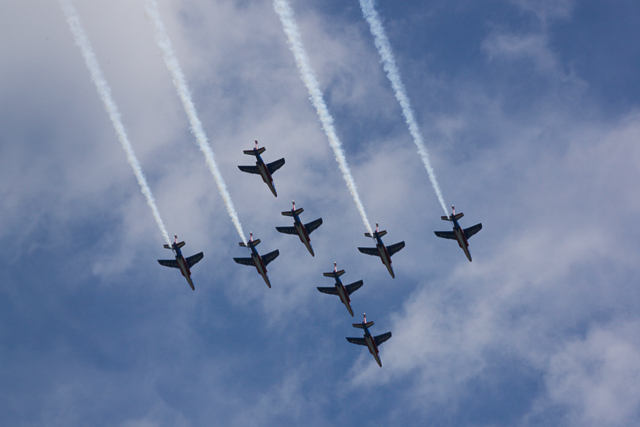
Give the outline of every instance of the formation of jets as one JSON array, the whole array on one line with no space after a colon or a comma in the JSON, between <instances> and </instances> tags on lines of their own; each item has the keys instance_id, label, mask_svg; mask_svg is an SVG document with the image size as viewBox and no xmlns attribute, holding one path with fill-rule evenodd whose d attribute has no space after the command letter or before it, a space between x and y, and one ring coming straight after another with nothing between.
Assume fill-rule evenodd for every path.
<instances>
[{"instance_id":1,"label":"formation of jets","mask_svg":"<svg viewBox=\"0 0 640 427\"><path fill-rule=\"evenodd\" d=\"M322 217L303 225L299 216L304 210L296 207L294 200L292 209L281 213L284 216L292 217L294 221L293 226L279 226L275 227L278 232L298 236L311 255L315 256L309 235L323 223ZM251 256L233 258L236 263L245 265L254 266L269 288L271 288L271 283L267 274L266 266L280 255L278 249L261 256L256 249L261 239L254 240L252 232L249 241L239 243L240 246L248 248ZM387 234L387 230L379 231L378 223L373 234L366 232L365 236L375 240L376 248L357 247L361 253L379 257L392 277L395 278L391 257L405 247L404 241L388 246L383 243L382 238ZM243 150L244 154L256 156L256 166L237 166L241 171L260 175L275 197L278 195L271 175L285 164L284 157L266 165L260 155L267 149L258 147L258 141L255 141L255 148L251 150ZM351 304L350 295L364 285L362 279L348 285L343 284L340 278L346 271L337 269L337 262L334 262L333 272L323 273L325 277L333 278L335 282L333 287L317 287L319 292L338 296L353 318L354 314ZM472 261L468 246L468 239L482 229L481 223L463 230L457 221L463 217L463 213L456 214L452 205L452 214L440 218L453 224L453 231L435 231L436 236L447 239L456 240L468 259ZM181 248L185 245L184 241L178 243L176 234L173 245L163 245L174 252L175 260L157 260L161 265L179 269L192 289L195 290L189 269L203 258L203 251L187 258L182 255ZM353 323L353 327L364 330L364 336L360 338L346 337L348 342L367 347L377 363L381 367L378 347L392 336L391 331L377 336L372 336L368 329L375 323L373 321L367 322L365 313L363 323Z\"/></svg>"}]
</instances>

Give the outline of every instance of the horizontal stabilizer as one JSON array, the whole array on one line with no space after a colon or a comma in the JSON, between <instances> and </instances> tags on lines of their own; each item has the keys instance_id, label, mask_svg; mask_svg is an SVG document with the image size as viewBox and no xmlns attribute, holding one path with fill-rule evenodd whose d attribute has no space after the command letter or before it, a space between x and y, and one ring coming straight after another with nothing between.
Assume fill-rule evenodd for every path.
<instances>
[{"instance_id":1,"label":"horizontal stabilizer","mask_svg":"<svg viewBox=\"0 0 640 427\"><path fill-rule=\"evenodd\" d=\"M391 332L387 332L387 333L379 335L374 337L374 340L377 346L379 346L386 341L391 338L392 334Z\"/></svg>"},{"instance_id":2,"label":"horizontal stabilizer","mask_svg":"<svg viewBox=\"0 0 640 427\"><path fill-rule=\"evenodd\" d=\"M434 232L436 236L447 239L457 240L454 232L452 231L436 231Z\"/></svg>"},{"instance_id":3,"label":"horizontal stabilizer","mask_svg":"<svg viewBox=\"0 0 640 427\"><path fill-rule=\"evenodd\" d=\"M382 231L377 232L377 237L382 237L386 235L388 231L384 230ZM365 236L370 238L374 237L369 233L365 233Z\"/></svg>"},{"instance_id":4,"label":"horizontal stabilizer","mask_svg":"<svg viewBox=\"0 0 640 427\"><path fill-rule=\"evenodd\" d=\"M278 226L276 227L275 227L277 231L285 234L296 235L297 235L297 231L295 227L289 226Z\"/></svg>"},{"instance_id":5,"label":"horizontal stabilizer","mask_svg":"<svg viewBox=\"0 0 640 427\"><path fill-rule=\"evenodd\" d=\"M454 215L454 219L457 220L461 219L464 215L462 212Z\"/></svg>"},{"instance_id":6,"label":"horizontal stabilizer","mask_svg":"<svg viewBox=\"0 0 640 427\"><path fill-rule=\"evenodd\" d=\"M480 223L463 230L467 239L474 235L482 229L482 224Z\"/></svg>"},{"instance_id":7,"label":"horizontal stabilizer","mask_svg":"<svg viewBox=\"0 0 640 427\"><path fill-rule=\"evenodd\" d=\"M173 260L158 260L158 261L161 265L173 268L179 268L179 266L176 260L175 259Z\"/></svg>"},{"instance_id":8,"label":"horizontal stabilizer","mask_svg":"<svg viewBox=\"0 0 640 427\"><path fill-rule=\"evenodd\" d=\"M169 245L166 244L165 243L164 248L168 249L172 249L173 248Z\"/></svg>"},{"instance_id":9,"label":"horizontal stabilizer","mask_svg":"<svg viewBox=\"0 0 640 427\"><path fill-rule=\"evenodd\" d=\"M441 216L441 219L447 221L451 220L450 219L448 216Z\"/></svg>"},{"instance_id":10,"label":"horizontal stabilizer","mask_svg":"<svg viewBox=\"0 0 640 427\"><path fill-rule=\"evenodd\" d=\"M200 253L193 255L185 259L189 267L190 268L198 262L203 259L203 252L200 252Z\"/></svg>"},{"instance_id":11,"label":"horizontal stabilizer","mask_svg":"<svg viewBox=\"0 0 640 427\"><path fill-rule=\"evenodd\" d=\"M347 341L354 344L365 346L367 346L366 340L364 338L346 337Z\"/></svg>"},{"instance_id":12,"label":"horizontal stabilizer","mask_svg":"<svg viewBox=\"0 0 640 427\"><path fill-rule=\"evenodd\" d=\"M359 289L363 286L363 280L359 280L359 281L353 283L346 286L345 287L346 290L348 295L350 295L354 292Z\"/></svg>"},{"instance_id":13,"label":"horizontal stabilizer","mask_svg":"<svg viewBox=\"0 0 640 427\"><path fill-rule=\"evenodd\" d=\"M333 295L338 295L338 293L335 287L317 287L318 290L322 293Z\"/></svg>"},{"instance_id":14,"label":"horizontal stabilizer","mask_svg":"<svg viewBox=\"0 0 640 427\"><path fill-rule=\"evenodd\" d=\"M345 272L345 270L340 270L336 272L323 273L324 276L327 277L338 277L344 274Z\"/></svg>"},{"instance_id":15,"label":"horizontal stabilizer","mask_svg":"<svg viewBox=\"0 0 640 427\"><path fill-rule=\"evenodd\" d=\"M380 254L377 248L364 248L358 247L358 250L362 253L374 256L380 256Z\"/></svg>"},{"instance_id":16,"label":"horizontal stabilizer","mask_svg":"<svg viewBox=\"0 0 640 427\"><path fill-rule=\"evenodd\" d=\"M295 215L299 215L305 210L302 208L298 208L300 209L296 209L293 213L290 209L290 211L281 212L282 215L284 216L288 216L293 217L295 213Z\"/></svg>"},{"instance_id":17,"label":"horizontal stabilizer","mask_svg":"<svg viewBox=\"0 0 640 427\"><path fill-rule=\"evenodd\" d=\"M254 247L258 245L261 242L260 239L255 239L257 240L250 241L246 243L242 242L239 242L239 245L243 247Z\"/></svg>"},{"instance_id":18,"label":"horizontal stabilizer","mask_svg":"<svg viewBox=\"0 0 640 427\"><path fill-rule=\"evenodd\" d=\"M266 151L266 149L265 147L261 147L256 150L253 149L249 150L243 150L243 153L247 155L259 155Z\"/></svg>"},{"instance_id":19,"label":"horizontal stabilizer","mask_svg":"<svg viewBox=\"0 0 640 427\"><path fill-rule=\"evenodd\" d=\"M177 248L183 248L181 247L185 246L185 242L183 241L181 242L180 242L176 244L177 246Z\"/></svg>"},{"instance_id":20,"label":"horizontal stabilizer","mask_svg":"<svg viewBox=\"0 0 640 427\"><path fill-rule=\"evenodd\" d=\"M266 165L267 168L270 174L272 174L280 168L285 164L285 160L286 159L282 158Z\"/></svg>"},{"instance_id":21,"label":"horizontal stabilizer","mask_svg":"<svg viewBox=\"0 0 640 427\"><path fill-rule=\"evenodd\" d=\"M366 328L364 327L369 328L375 324L373 323L375 322L371 321L363 325L363 323L359 323L353 324L351 325L355 328L363 329Z\"/></svg>"},{"instance_id":22,"label":"horizontal stabilizer","mask_svg":"<svg viewBox=\"0 0 640 427\"><path fill-rule=\"evenodd\" d=\"M253 260L253 258L233 258L235 262L239 264L251 266L255 266L255 264Z\"/></svg>"},{"instance_id":23,"label":"horizontal stabilizer","mask_svg":"<svg viewBox=\"0 0 640 427\"><path fill-rule=\"evenodd\" d=\"M262 257L263 262L266 267L268 264L279 256L279 250L276 249L276 250L269 253L263 256Z\"/></svg>"},{"instance_id":24,"label":"horizontal stabilizer","mask_svg":"<svg viewBox=\"0 0 640 427\"><path fill-rule=\"evenodd\" d=\"M397 243L387 247L387 250L389 254L389 256L391 256L398 252L403 248L405 247L405 242L403 241L398 243Z\"/></svg>"},{"instance_id":25,"label":"horizontal stabilizer","mask_svg":"<svg viewBox=\"0 0 640 427\"><path fill-rule=\"evenodd\" d=\"M304 225L305 228L308 234L310 234L322 224L323 222L322 218L317 219L309 223Z\"/></svg>"},{"instance_id":26,"label":"horizontal stabilizer","mask_svg":"<svg viewBox=\"0 0 640 427\"><path fill-rule=\"evenodd\" d=\"M238 166L239 169L244 172L254 174L260 174L259 170L257 166Z\"/></svg>"}]
</instances>

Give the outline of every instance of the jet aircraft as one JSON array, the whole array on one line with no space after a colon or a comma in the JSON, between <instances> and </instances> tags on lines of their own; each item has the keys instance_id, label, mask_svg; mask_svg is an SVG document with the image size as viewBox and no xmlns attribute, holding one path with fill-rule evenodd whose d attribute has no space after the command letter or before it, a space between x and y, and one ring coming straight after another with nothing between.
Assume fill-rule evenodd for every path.
<instances>
[{"instance_id":1,"label":"jet aircraft","mask_svg":"<svg viewBox=\"0 0 640 427\"><path fill-rule=\"evenodd\" d=\"M353 318L354 314L350 304L350 298L348 296L363 286L363 281L361 280L348 285L343 285L339 277L346 272L343 270L337 271L337 263L334 262L334 272L322 273L326 277L333 277L335 280L335 287L317 287L318 290L323 293L333 295L338 295L341 301L346 307Z\"/></svg>"},{"instance_id":2,"label":"jet aircraft","mask_svg":"<svg viewBox=\"0 0 640 427\"><path fill-rule=\"evenodd\" d=\"M247 243L241 242L239 244L240 246L249 248L251 252L251 258L233 258L236 263L246 265L255 266L258 272L264 280L269 288L271 288L271 284L268 277L266 266L272 261L279 256L279 250L273 251L261 257L255 248L260 243L260 239L253 240L253 236L250 232L250 239Z\"/></svg>"},{"instance_id":3,"label":"jet aircraft","mask_svg":"<svg viewBox=\"0 0 640 427\"><path fill-rule=\"evenodd\" d=\"M185 259L181 252L181 248L185 245L185 241L177 242L177 235L175 235L175 242L170 246L165 244L164 248L170 249L174 252L175 260L157 260L161 265L174 268L178 268L186 279L193 291L195 288L191 278L190 268L203 258L203 252L191 256Z\"/></svg>"},{"instance_id":4,"label":"jet aircraft","mask_svg":"<svg viewBox=\"0 0 640 427\"><path fill-rule=\"evenodd\" d=\"M297 234L302 242L306 247L311 255L314 256L314 252L310 242L309 234L316 229L322 224L322 217L307 224L302 224L299 215L303 212L303 208L295 209L295 201L293 201L293 207L291 211L287 211L280 213L284 216L289 216L294 218L294 226L287 226L275 227L279 232L287 234L295 235Z\"/></svg>"},{"instance_id":5,"label":"jet aircraft","mask_svg":"<svg viewBox=\"0 0 640 427\"><path fill-rule=\"evenodd\" d=\"M273 181L272 174L285 164L285 159L282 158L266 165L260 155L267 149L263 147L259 148L257 139L255 142L255 148L250 150L244 150L242 153L255 156L257 161L255 166L237 166L241 171L254 174L259 174L267 185L276 198L277 194Z\"/></svg>"},{"instance_id":6,"label":"jet aircraft","mask_svg":"<svg viewBox=\"0 0 640 427\"><path fill-rule=\"evenodd\" d=\"M364 317L364 321L361 323L351 324L355 328L364 329L364 338L357 338L347 337L346 339L351 343L366 346L380 367L382 366L379 356L378 346L385 342L393 335L389 332L373 337L369 332L368 328L374 325L374 321L367 322L365 312Z\"/></svg>"},{"instance_id":7,"label":"jet aircraft","mask_svg":"<svg viewBox=\"0 0 640 427\"><path fill-rule=\"evenodd\" d=\"M373 234L373 236L369 233L365 233L365 236L372 238L376 241L376 248L365 248L359 247L358 250L362 253L374 256L379 256L382 262L387 268L393 279L396 278L391 264L391 256L406 246L404 241L392 245L387 248L382 241L381 237L388 233L384 230L382 231L378 231L378 223L376 223L376 230Z\"/></svg>"},{"instance_id":8,"label":"jet aircraft","mask_svg":"<svg viewBox=\"0 0 640 427\"><path fill-rule=\"evenodd\" d=\"M463 217L464 213L455 214L455 207L452 205L452 214L449 216L441 216L441 220L451 221L453 224L453 231L434 231L435 235L442 238L456 240L470 262L473 261L468 248L468 239L482 229L482 223L477 224L464 230L459 226L458 220Z\"/></svg>"}]
</instances>

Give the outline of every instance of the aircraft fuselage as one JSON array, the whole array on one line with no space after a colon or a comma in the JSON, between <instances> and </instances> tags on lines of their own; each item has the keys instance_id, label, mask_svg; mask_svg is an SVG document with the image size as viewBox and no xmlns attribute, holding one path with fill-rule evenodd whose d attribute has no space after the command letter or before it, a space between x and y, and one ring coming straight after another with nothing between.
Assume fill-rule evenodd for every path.
<instances>
[{"instance_id":1,"label":"aircraft fuselage","mask_svg":"<svg viewBox=\"0 0 640 427\"><path fill-rule=\"evenodd\" d=\"M272 288L267 274L267 270L262 258L254 247L251 247L252 252L251 256L258 272L262 277L269 288Z\"/></svg>"},{"instance_id":2,"label":"aircraft fuselage","mask_svg":"<svg viewBox=\"0 0 640 427\"><path fill-rule=\"evenodd\" d=\"M370 352L380 367L382 366L381 361L379 357L379 351L373 337L370 333L367 327L364 328L365 334L364 338Z\"/></svg>"},{"instance_id":3,"label":"aircraft fuselage","mask_svg":"<svg viewBox=\"0 0 640 427\"><path fill-rule=\"evenodd\" d=\"M301 241L306 247L312 256L314 256L314 253L310 243L310 238L308 233L306 229L302 223L298 215L294 215L294 219L295 223L294 225L297 233Z\"/></svg>"},{"instance_id":4,"label":"aircraft fuselage","mask_svg":"<svg viewBox=\"0 0 640 427\"><path fill-rule=\"evenodd\" d=\"M391 263L391 258L386 247L383 243L381 237L376 237L377 242L376 246L377 248L382 262L387 268L392 277L392 278L396 278L395 277Z\"/></svg>"},{"instance_id":5,"label":"aircraft fuselage","mask_svg":"<svg viewBox=\"0 0 640 427\"><path fill-rule=\"evenodd\" d=\"M341 301L344 304L351 315L352 316L354 315L352 309L350 305L350 298L347 292L345 287L342 283L340 279L337 277L335 277L336 282L335 285L336 290Z\"/></svg>"},{"instance_id":6,"label":"aircraft fuselage","mask_svg":"<svg viewBox=\"0 0 640 427\"><path fill-rule=\"evenodd\" d=\"M268 169L266 165L259 154L255 153L257 160L256 165L264 182L266 183L273 194L277 197L277 193L275 188L271 174Z\"/></svg>"},{"instance_id":7,"label":"aircraft fuselage","mask_svg":"<svg viewBox=\"0 0 640 427\"><path fill-rule=\"evenodd\" d=\"M453 230L460 248L462 248L465 254L469 261L472 261L471 256L468 247L469 245L463 229L459 226L458 221L453 219L454 226Z\"/></svg>"},{"instance_id":8,"label":"aircraft fuselage","mask_svg":"<svg viewBox=\"0 0 640 427\"><path fill-rule=\"evenodd\" d=\"M180 270L182 274L186 279L193 291L195 288L191 278L191 273L188 265L184 257L181 252L181 250L174 245L175 257Z\"/></svg>"}]
</instances>

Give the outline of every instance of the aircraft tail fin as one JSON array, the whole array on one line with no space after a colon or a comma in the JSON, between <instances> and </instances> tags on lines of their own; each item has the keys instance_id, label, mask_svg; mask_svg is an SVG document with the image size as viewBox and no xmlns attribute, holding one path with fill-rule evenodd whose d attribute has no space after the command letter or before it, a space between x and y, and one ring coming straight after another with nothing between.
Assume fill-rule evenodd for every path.
<instances>
[{"instance_id":1,"label":"aircraft tail fin","mask_svg":"<svg viewBox=\"0 0 640 427\"><path fill-rule=\"evenodd\" d=\"M361 323L352 324L352 326L355 328L363 329L366 328L364 327L369 328L374 325L374 322L372 321L366 323L365 324Z\"/></svg>"},{"instance_id":2,"label":"aircraft tail fin","mask_svg":"<svg viewBox=\"0 0 640 427\"><path fill-rule=\"evenodd\" d=\"M260 239L256 239L251 242L250 243L250 245L254 247L258 245L261 242ZM247 247L249 246L248 244L249 242L245 243L243 242L239 242L239 245L243 247Z\"/></svg>"},{"instance_id":3,"label":"aircraft tail fin","mask_svg":"<svg viewBox=\"0 0 640 427\"><path fill-rule=\"evenodd\" d=\"M294 212L290 211L281 212L282 215L285 216L293 217L295 213L295 215L299 215L304 211L303 208L298 208L300 209L296 209Z\"/></svg>"},{"instance_id":4,"label":"aircraft tail fin","mask_svg":"<svg viewBox=\"0 0 640 427\"><path fill-rule=\"evenodd\" d=\"M247 155L259 155L263 153L266 149L265 147L261 147L256 150L252 149L253 150L243 150L243 153Z\"/></svg>"},{"instance_id":5,"label":"aircraft tail fin","mask_svg":"<svg viewBox=\"0 0 640 427\"><path fill-rule=\"evenodd\" d=\"M388 231L385 230L377 232L377 237L382 237L388 233L386 232ZM370 238L374 237L369 233L365 233L365 236Z\"/></svg>"},{"instance_id":6,"label":"aircraft tail fin","mask_svg":"<svg viewBox=\"0 0 640 427\"><path fill-rule=\"evenodd\" d=\"M338 277L344 274L345 272L345 270L339 270L339 271L324 273L322 274L326 277L335 277L334 274Z\"/></svg>"}]
</instances>

